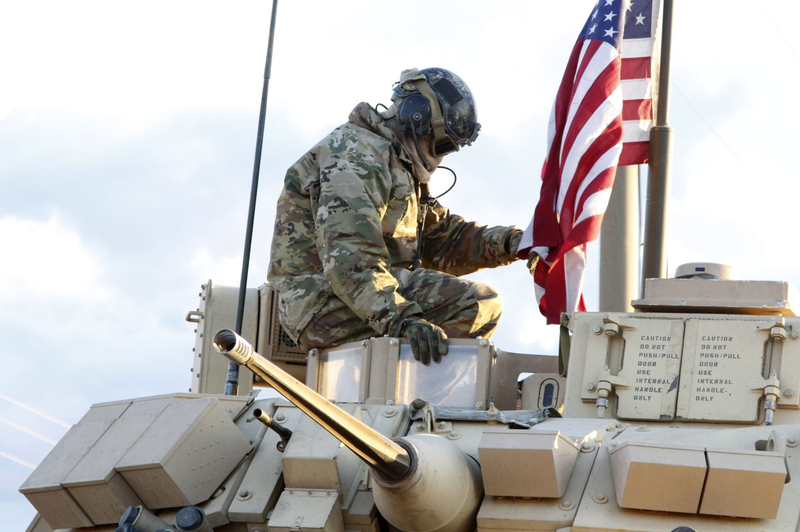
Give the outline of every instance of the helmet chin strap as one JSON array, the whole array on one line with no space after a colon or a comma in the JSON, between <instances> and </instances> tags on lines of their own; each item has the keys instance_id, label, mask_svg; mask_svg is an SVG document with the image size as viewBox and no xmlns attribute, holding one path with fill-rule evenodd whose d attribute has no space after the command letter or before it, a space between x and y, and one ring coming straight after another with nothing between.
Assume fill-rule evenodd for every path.
<instances>
[{"instance_id":1,"label":"helmet chin strap","mask_svg":"<svg viewBox=\"0 0 800 532\"><path fill-rule=\"evenodd\" d=\"M432 168L423 155L420 148L419 141L414 128L411 128L413 140L415 145L417 158L421 161L423 165L428 172L432 172Z\"/></svg>"}]
</instances>

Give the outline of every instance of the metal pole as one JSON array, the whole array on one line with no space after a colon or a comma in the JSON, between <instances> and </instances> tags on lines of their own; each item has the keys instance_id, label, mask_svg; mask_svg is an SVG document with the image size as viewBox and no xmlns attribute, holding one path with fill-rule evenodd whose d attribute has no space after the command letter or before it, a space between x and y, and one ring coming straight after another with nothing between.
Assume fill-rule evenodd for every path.
<instances>
[{"instance_id":1,"label":"metal pole","mask_svg":"<svg viewBox=\"0 0 800 532\"><path fill-rule=\"evenodd\" d=\"M667 276L666 236L667 218L667 203L669 191L670 165L672 146L673 131L668 125L670 65L673 12L673 0L664 0L661 43L660 69L656 119L656 125L651 129L648 180L647 186L641 294L644 298L645 280L649 278L663 278Z\"/></svg>"},{"instance_id":2,"label":"metal pole","mask_svg":"<svg viewBox=\"0 0 800 532\"><path fill-rule=\"evenodd\" d=\"M251 247L259 176L264 132L268 92L271 69L273 45L277 10L277 0L273 0L266 61L258 126L256 147L245 241L235 330L237 334L241 334L243 321ZM225 395L238 395L238 384L239 366L231 361L228 366L228 373L225 388Z\"/></svg>"},{"instance_id":3,"label":"metal pole","mask_svg":"<svg viewBox=\"0 0 800 532\"><path fill-rule=\"evenodd\" d=\"M600 239L600 266L599 311L632 312L631 301L637 298L639 283L639 165L617 167L614 184L608 206L604 215Z\"/></svg>"}]
</instances>

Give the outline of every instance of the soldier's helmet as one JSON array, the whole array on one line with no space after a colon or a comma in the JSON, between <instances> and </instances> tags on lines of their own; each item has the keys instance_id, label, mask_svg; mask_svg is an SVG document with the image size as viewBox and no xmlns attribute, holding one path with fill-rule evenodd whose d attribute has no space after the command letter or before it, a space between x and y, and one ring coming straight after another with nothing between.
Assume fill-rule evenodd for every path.
<instances>
[{"instance_id":1,"label":"soldier's helmet","mask_svg":"<svg viewBox=\"0 0 800 532\"><path fill-rule=\"evenodd\" d=\"M401 127L404 131L410 131L419 137L423 137L434 131L434 154L444 155L474 142L480 129L480 125L477 121L477 112L474 98L467 84L458 76L451 71L441 68L427 68L420 71L414 69L404 72L399 83L394 86L392 98L399 108L398 114ZM436 102L430 101L434 96Z\"/></svg>"}]
</instances>

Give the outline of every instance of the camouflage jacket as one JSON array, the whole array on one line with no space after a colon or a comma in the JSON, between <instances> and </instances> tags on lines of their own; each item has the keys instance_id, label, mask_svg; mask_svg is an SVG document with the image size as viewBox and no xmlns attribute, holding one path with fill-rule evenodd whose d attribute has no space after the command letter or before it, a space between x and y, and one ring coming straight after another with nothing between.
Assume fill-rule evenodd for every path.
<instances>
[{"instance_id":1,"label":"camouflage jacket","mask_svg":"<svg viewBox=\"0 0 800 532\"><path fill-rule=\"evenodd\" d=\"M396 334L402 319L422 312L419 306L398 294L399 280L412 263L417 252L417 235L420 210L419 188L412 174L409 155L394 133L369 104L361 103L352 112L347 123L337 128L299 159L287 172L282 193L278 200L268 280L280 293L281 324L295 340L314 314L319 311L331 295L340 298L375 330L377 335ZM503 265L514 261L521 231L513 227L488 227L466 221L433 200L426 212L421 266L457 275L467 274L482 268Z\"/></svg>"}]
</instances>

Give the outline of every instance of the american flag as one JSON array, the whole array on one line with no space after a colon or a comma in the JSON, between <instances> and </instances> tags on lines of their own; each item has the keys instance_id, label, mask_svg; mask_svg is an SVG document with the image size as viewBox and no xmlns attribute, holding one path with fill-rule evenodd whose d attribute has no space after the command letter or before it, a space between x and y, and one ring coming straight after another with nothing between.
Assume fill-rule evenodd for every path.
<instances>
[{"instance_id":1,"label":"american flag","mask_svg":"<svg viewBox=\"0 0 800 532\"><path fill-rule=\"evenodd\" d=\"M532 248L541 256L534 279L540 309L549 324L560 323L560 313L586 309L581 292L586 264L586 243L597 238L610 195L618 165L647 163L649 131L653 117L653 51L657 26L658 0L598 0L572 51L552 109L548 130L547 154L542 172L542 183L539 202L520 246L520 257Z\"/></svg>"}]
</instances>

